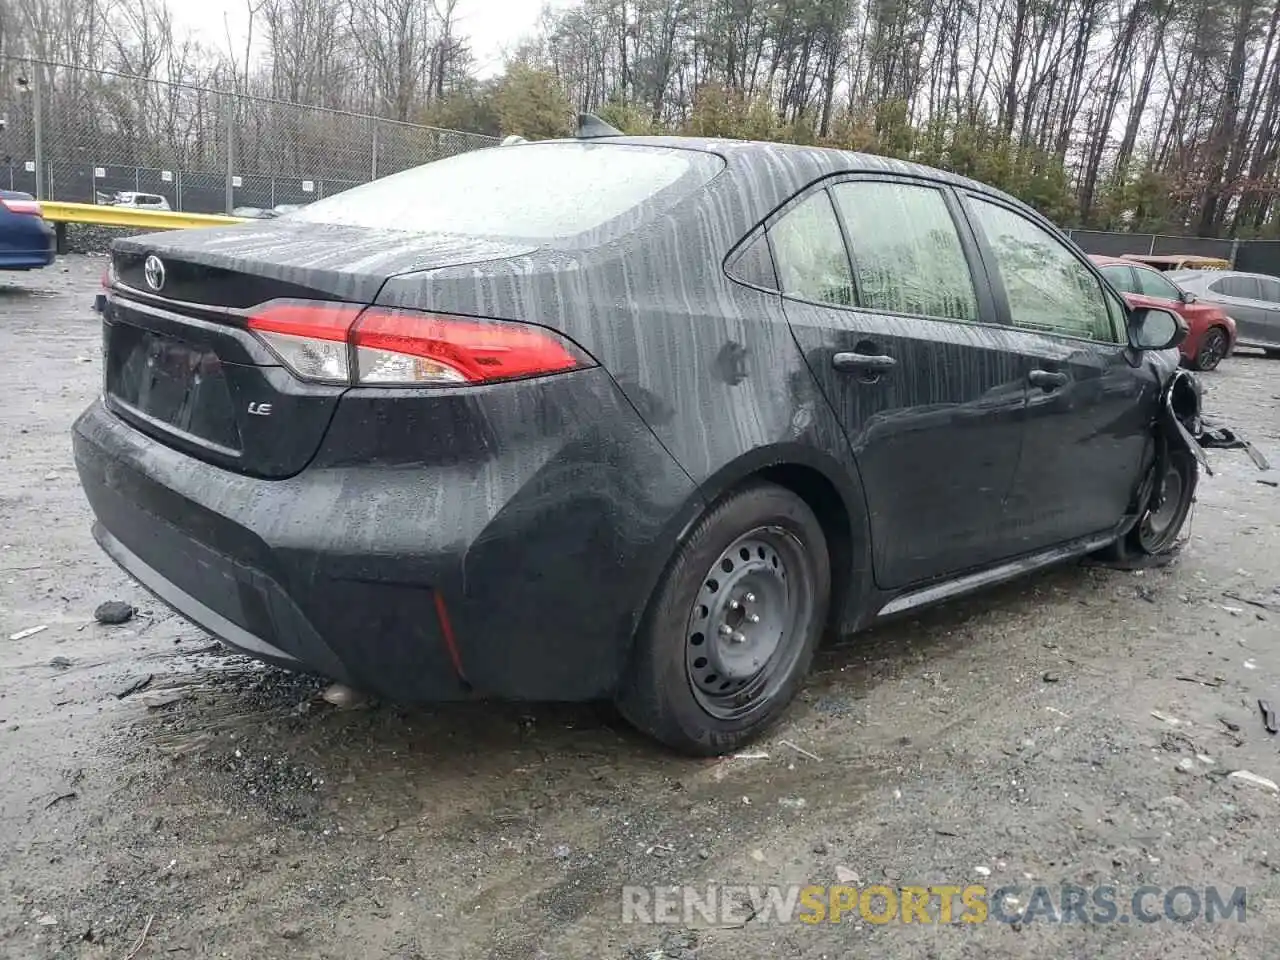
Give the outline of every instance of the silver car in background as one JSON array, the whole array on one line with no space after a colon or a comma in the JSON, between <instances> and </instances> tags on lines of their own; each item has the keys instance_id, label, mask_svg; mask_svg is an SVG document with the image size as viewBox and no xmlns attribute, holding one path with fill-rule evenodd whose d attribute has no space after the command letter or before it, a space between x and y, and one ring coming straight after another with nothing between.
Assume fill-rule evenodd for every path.
<instances>
[{"instance_id":1,"label":"silver car in background","mask_svg":"<svg viewBox=\"0 0 1280 960\"><path fill-rule=\"evenodd\" d=\"M1166 276L1183 289L1202 301L1215 304L1235 320L1237 331L1237 345L1262 348L1269 357L1280 357L1280 279L1266 275L1234 271L1210 270L1173 271Z\"/></svg>"}]
</instances>

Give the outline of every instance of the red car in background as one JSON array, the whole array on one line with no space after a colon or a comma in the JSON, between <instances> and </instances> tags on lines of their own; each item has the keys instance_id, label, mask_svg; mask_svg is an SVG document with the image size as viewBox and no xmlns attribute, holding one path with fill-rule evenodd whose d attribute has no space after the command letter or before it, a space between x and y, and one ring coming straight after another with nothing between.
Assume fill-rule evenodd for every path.
<instances>
[{"instance_id":1,"label":"red car in background","mask_svg":"<svg viewBox=\"0 0 1280 960\"><path fill-rule=\"evenodd\" d=\"M1236 341L1236 326L1234 320L1215 305L1197 301L1193 295L1184 291L1156 269L1124 259L1095 255L1090 257L1104 275L1132 306L1154 307L1174 311L1187 322L1190 332L1179 348L1185 364L1195 370L1204 371L1212 370L1235 349Z\"/></svg>"}]
</instances>

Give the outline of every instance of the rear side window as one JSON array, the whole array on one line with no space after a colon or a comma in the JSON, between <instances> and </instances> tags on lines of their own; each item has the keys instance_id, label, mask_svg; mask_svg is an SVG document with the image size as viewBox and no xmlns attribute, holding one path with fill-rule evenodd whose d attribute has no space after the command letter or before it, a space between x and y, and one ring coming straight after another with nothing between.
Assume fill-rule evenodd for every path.
<instances>
[{"instance_id":1,"label":"rear side window","mask_svg":"<svg viewBox=\"0 0 1280 960\"><path fill-rule=\"evenodd\" d=\"M1275 303L1280 302L1280 282L1264 278L1258 278L1260 290L1260 299L1268 302Z\"/></svg>"},{"instance_id":2,"label":"rear side window","mask_svg":"<svg viewBox=\"0 0 1280 960\"><path fill-rule=\"evenodd\" d=\"M954 221L940 191L930 187L890 182L863 181L840 183L831 189L848 233L859 307L899 314L970 321L978 320L978 307L973 281Z\"/></svg>"},{"instance_id":3,"label":"rear side window","mask_svg":"<svg viewBox=\"0 0 1280 960\"><path fill-rule=\"evenodd\" d=\"M724 167L716 155L694 151L633 145L559 142L479 150L451 157L384 178L309 204L291 216L291 220L398 230L519 239L541 242L567 240L596 229L615 236L635 228L646 218L706 185Z\"/></svg>"},{"instance_id":4,"label":"rear side window","mask_svg":"<svg viewBox=\"0 0 1280 960\"><path fill-rule=\"evenodd\" d=\"M1228 296L1252 299L1260 299L1260 291L1257 279L1252 277L1225 277L1214 282L1209 288L1213 291Z\"/></svg>"},{"instance_id":5,"label":"rear side window","mask_svg":"<svg viewBox=\"0 0 1280 960\"><path fill-rule=\"evenodd\" d=\"M769 231L778 278L783 293L804 300L848 306L853 304L852 278L848 256L835 212L826 191L817 191L784 215Z\"/></svg>"},{"instance_id":6,"label":"rear side window","mask_svg":"<svg viewBox=\"0 0 1280 960\"><path fill-rule=\"evenodd\" d=\"M1123 293L1134 293L1138 292L1131 267L1116 265L1108 265L1100 268L1102 273L1117 290Z\"/></svg>"}]
</instances>

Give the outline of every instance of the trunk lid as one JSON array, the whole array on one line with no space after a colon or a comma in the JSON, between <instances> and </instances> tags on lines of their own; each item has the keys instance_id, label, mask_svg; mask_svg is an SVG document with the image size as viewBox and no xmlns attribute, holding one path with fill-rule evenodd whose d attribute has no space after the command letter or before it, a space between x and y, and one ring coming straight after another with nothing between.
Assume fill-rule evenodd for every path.
<instances>
[{"instance_id":1,"label":"trunk lid","mask_svg":"<svg viewBox=\"0 0 1280 960\"><path fill-rule=\"evenodd\" d=\"M107 405L139 430L214 465L268 479L291 476L305 467L317 450L346 386L301 382L246 327L251 308L274 299L301 299L370 304L388 278L397 274L518 256L531 250L527 244L280 220L211 229L152 235L117 241L112 258L114 285L103 309L104 387Z\"/></svg>"}]
</instances>

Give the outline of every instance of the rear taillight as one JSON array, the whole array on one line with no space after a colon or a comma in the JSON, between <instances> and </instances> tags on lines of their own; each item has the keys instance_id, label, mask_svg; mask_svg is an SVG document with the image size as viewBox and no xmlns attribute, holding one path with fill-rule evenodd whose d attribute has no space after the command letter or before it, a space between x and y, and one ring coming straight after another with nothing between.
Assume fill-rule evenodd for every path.
<instances>
[{"instance_id":1,"label":"rear taillight","mask_svg":"<svg viewBox=\"0 0 1280 960\"><path fill-rule=\"evenodd\" d=\"M248 325L295 375L305 380L373 386L442 386L484 383L545 375L590 366L591 360L568 341L546 328L508 321L485 320L399 309L310 301L280 300L264 303L250 312Z\"/></svg>"},{"instance_id":2,"label":"rear taillight","mask_svg":"<svg viewBox=\"0 0 1280 960\"><path fill-rule=\"evenodd\" d=\"M10 213L22 215L42 216L42 209L38 201L30 199L0 198L0 202Z\"/></svg>"}]
</instances>

